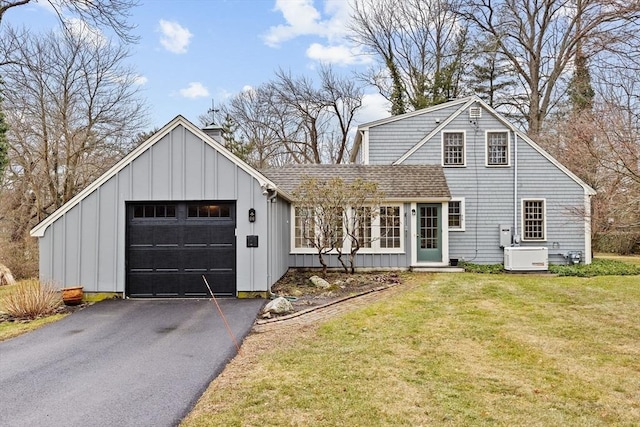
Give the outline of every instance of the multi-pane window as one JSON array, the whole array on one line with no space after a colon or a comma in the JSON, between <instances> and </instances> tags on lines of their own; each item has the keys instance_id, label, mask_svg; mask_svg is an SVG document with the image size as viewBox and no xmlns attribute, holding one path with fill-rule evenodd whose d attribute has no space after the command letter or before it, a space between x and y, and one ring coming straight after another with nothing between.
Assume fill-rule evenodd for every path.
<instances>
[{"instance_id":1,"label":"multi-pane window","mask_svg":"<svg viewBox=\"0 0 640 427\"><path fill-rule=\"evenodd\" d=\"M492 166L504 166L509 164L508 151L508 132L499 131L501 132L487 132L487 165Z\"/></svg>"},{"instance_id":2,"label":"multi-pane window","mask_svg":"<svg viewBox=\"0 0 640 427\"><path fill-rule=\"evenodd\" d=\"M354 226L353 228L360 248L371 248L372 238L372 211L370 207L362 207L354 211L355 216L354 219Z\"/></svg>"},{"instance_id":3,"label":"multi-pane window","mask_svg":"<svg viewBox=\"0 0 640 427\"><path fill-rule=\"evenodd\" d=\"M443 164L447 166L465 166L465 149L464 132L445 132L443 135Z\"/></svg>"},{"instance_id":4,"label":"multi-pane window","mask_svg":"<svg viewBox=\"0 0 640 427\"><path fill-rule=\"evenodd\" d=\"M176 205L168 205L158 204L156 205L135 205L133 208L133 218L176 218Z\"/></svg>"},{"instance_id":5,"label":"multi-pane window","mask_svg":"<svg viewBox=\"0 0 640 427\"><path fill-rule=\"evenodd\" d=\"M540 241L545 240L545 200L523 200L522 204L523 216L523 240L536 241Z\"/></svg>"},{"instance_id":6,"label":"multi-pane window","mask_svg":"<svg viewBox=\"0 0 640 427\"><path fill-rule=\"evenodd\" d=\"M464 215L463 208L464 210L464 205L462 200L451 200L448 204L448 226L450 230L464 230Z\"/></svg>"},{"instance_id":7,"label":"multi-pane window","mask_svg":"<svg viewBox=\"0 0 640 427\"><path fill-rule=\"evenodd\" d=\"M313 209L296 207L295 210L295 248L312 248L313 246L312 242L315 240L315 225Z\"/></svg>"},{"instance_id":8,"label":"multi-pane window","mask_svg":"<svg viewBox=\"0 0 640 427\"><path fill-rule=\"evenodd\" d=\"M230 218L230 204L212 204L210 205L189 205L187 211L187 218Z\"/></svg>"},{"instance_id":9,"label":"multi-pane window","mask_svg":"<svg viewBox=\"0 0 640 427\"><path fill-rule=\"evenodd\" d=\"M400 206L382 206L379 211L380 231L380 248L400 248L400 233L401 229Z\"/></svg>"}]
</instances>

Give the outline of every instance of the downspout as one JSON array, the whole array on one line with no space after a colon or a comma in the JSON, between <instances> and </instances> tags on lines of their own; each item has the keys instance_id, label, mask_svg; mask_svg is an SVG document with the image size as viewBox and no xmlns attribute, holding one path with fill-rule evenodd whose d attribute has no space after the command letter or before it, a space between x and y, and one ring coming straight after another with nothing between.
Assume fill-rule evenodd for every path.
<instances>
[{"instance_id":1,"label":"downspout","mask_svg":"<svg viewBox=\"0 0 640 427\"><path fill-rule=\"evenodd\" d=\"M520 239L518 224L518 160L518 141L517 132L514 128L514 228L513 245L519 245Z\"/></svg>"}]
</instances>

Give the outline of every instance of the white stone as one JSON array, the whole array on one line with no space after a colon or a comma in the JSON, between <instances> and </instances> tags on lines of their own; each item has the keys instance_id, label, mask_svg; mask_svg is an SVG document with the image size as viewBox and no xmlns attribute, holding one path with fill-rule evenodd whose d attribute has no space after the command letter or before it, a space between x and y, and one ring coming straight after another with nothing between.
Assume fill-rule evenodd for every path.
<instances>
[{"instance_id":1,"label":"white stone","mask_svg":"<svg viewBox=\"0 0 640 427\"><path fill-rule=\"evenodd\" d=\"M294 311L292 305L290 301L283 297L278 297L267 304L263 310L264 313L284 314L289 313Z\"/></svg>"},{"instance_id":2,"label":"white stone","mask_svg":"<svg viewBox=\"0 0 640 427\"><path fill-rule=\"evenodd\" d=\"M311 276L309 280L311 281L314 286L324 289L331 287L330 283L328 282L324 279L317 276Z\"/></svg>"}]
</instances>

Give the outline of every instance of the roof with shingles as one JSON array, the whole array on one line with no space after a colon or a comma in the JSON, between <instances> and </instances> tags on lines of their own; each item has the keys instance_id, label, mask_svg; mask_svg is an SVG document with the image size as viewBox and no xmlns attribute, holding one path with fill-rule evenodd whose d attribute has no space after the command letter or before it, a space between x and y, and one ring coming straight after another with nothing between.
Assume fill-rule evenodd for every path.
<instances>
[{"instance_id":1,"label":"roof with shingles","mask_svg":"<svg viewBox=\"0 0 640 427\"><path fill-rule=\"evenodd\" d=\"M448 200L451 196L442 167L437 165L387 165L321 164L308 164L304 165L295 165L278 168L262 169L261 173L277 185L279 189L291 194L306 177L322 180L326 180L336 177L342 178L345 182L349 183L359 178L369 182L374 182L378 184L378 188L384 195L384 199L415 200L425 200L429 199Z\"/></svg>"}]
</instances>

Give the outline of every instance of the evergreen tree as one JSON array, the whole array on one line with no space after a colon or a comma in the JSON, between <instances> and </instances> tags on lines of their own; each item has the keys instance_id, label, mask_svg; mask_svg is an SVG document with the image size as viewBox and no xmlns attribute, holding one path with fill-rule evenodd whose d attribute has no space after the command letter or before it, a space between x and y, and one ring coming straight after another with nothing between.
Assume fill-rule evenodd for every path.
<instances>
[{"instance_id":1,"label":"evergreen tree","mask_svg":"<svg viewBox=\"0 0 640 427\"><path fill-rule=\"evenodd\" d=\"M253 150L253 145L249 143L246 143L242 140L236 140L235 133L238 127L231 116L227 114L223 123L222 124L222 135L224 142L224 146L235 155L247 163L250 155Z\"/></svg>"},{"instance_id":2,"label":"evergreen tree","mask_svg":"<svg viewBox=\"0 0 640 427\"><path fill-rule=\"evenodd\" d=\"M568 87L568 93L572 108L575 112L590 111L592 110L595 93L591 83L591 78L586 56L585 56L580 47L578 47L575 59L575 68L574 73Z\"/></svg>"}]
</instances>

